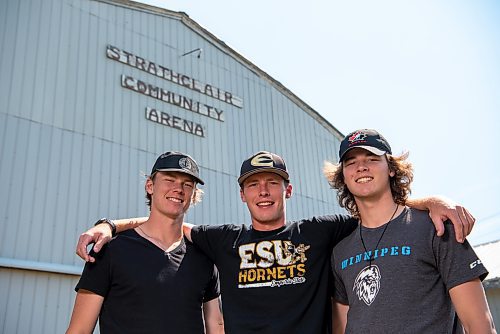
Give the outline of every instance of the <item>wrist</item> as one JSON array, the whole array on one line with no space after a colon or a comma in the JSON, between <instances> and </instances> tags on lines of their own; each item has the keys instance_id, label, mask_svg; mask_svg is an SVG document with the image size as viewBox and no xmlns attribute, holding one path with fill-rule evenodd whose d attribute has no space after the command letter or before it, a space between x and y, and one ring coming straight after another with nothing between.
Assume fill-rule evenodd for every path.
<instances>
[{"instance_id":1,"label":"wrist","mask_svg":"<svg viewBox=\"0 0 500 334\"><path fill-rule=\"evenodd\" d=\"M112 238L116 236L116 224L111 220L107 218L101 218L93 225L96 226L104 223L107 224L111 229Z\"/></svg>"}]
</instances>

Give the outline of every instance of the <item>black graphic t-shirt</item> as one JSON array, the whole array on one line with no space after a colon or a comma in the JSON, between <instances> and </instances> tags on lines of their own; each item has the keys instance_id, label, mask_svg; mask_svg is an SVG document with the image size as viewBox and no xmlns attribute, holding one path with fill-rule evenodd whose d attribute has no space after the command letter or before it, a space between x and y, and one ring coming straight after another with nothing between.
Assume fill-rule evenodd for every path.
<instances>
[{"instance_id":1,"label":"black graphic t-shirt","mask_svg":"<svg viewBox=\"0 0 500 334\"><path fill-rule=\"evenodd\" d=\"M311 219L289 222L284 227L271 231L257 231L244 225L197 226L191 231L194 244L201 248L218 267L221 285L221 293L226 333L326 333L331 321L329 283L329 258L334 245L354 230L357 222L346 215L315 217Z\"/></svg>"}]
</instances>

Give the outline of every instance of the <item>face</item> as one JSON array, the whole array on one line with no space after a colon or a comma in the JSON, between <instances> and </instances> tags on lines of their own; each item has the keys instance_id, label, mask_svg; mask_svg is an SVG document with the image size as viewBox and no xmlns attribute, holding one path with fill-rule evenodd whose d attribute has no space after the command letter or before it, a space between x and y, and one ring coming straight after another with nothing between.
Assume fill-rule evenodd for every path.
<instances>
[{"instance_id":1,"label":"face","mask_svg":"<svg viewBox=\"0 0 500 334\"><path fill-rule=\"evenodd\" d=\"M347 153L344 159L342 167L345 182L349 190L356 199L375 199L388 194L392 196L389 181L391 176L395 173L389 170L388 163L385 155L378 156L362 148L354 148Z\"/></svg>"},{"instance_id":2,"label":"face","mask_svg":"<svg viewBox=\"0 0 500 334\"><path fill-rule=\"evenodd\" d=\"M243 186L240 190L240 194L242 201L246 203L251 215L253 228L260 230L272 230L280 227L284 225L286 220L286 209L285 200L291 196L292 192L292 188L291 184L285 185L284 179L280 176L274 173L263 172L250 176L244 181Z\"/></svg>"},{"instance_id":3,"label":"face","mask_svg":"<svg viewBox=\"0 0 500 334\"><path fill-rule=\"evenodd\" d=\"M150 177L146 182L146 190L151 196L151 211L157 211L173 219L175 219L184 214L188 209L191 203L196 184L195 183L191 176L183 173L175 172L157 172L155 175L153 181Z\"/></svg>"}]
</instances>

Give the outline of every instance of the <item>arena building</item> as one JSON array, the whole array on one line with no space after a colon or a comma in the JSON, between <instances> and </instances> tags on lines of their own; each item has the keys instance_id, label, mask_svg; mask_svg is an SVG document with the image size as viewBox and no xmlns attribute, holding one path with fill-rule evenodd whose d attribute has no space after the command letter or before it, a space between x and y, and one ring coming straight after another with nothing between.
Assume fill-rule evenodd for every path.
<instances>
[{"instance_id":1,"label":"arena building","mask_svg":"<svg viewBox=\"0 0 500 334\"><path fill-rule=\"evenodd\" d=\"M324 160L335 160L342 135L336 128L289 90L184 14L125 0L4 0L0 2L0 214L0 333L62 333L68 324L75 294L73 290L84 263L74 253L77 236L101 217L123 217L148 215L144 194L144 177L159 154L169 150L188 152L200 163L202 177L206 181L204 201L189 211L187 221L199 224L250 223L246 207L240 200L237 180L241 161L259 150L268 150L282 155L286 160L294 187L294 195L288 202L288 219L294 219L319 214L340 212L334 193L323 178L321 170Z\"/></svg>"}]
</instances>

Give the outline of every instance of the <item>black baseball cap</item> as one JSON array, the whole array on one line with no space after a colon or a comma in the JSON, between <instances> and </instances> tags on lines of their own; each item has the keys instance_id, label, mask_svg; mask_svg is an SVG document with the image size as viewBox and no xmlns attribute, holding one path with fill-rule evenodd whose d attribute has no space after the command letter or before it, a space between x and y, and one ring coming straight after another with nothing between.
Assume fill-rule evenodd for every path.
<instances>
[{"instance_id":1,"label":"black baseball cap","mask_svg":"<svg viewBox=\"0 0 500 334\"><path fill-rule=\"evenodd\" d=\"M238 179L238 182L241 186L246 179L250 176L259 173L264 172L268 172L277 174L287 181L289 181L289 175L287 171L286 165L283 159L279 155L269 152L265 151L261 151L256 153L244 161L241 166L240 175Z\"/></svg>"},{"instance_id":2,"label":"black baseball cap","mask_svg":"<svg viewBox=\"0 0 500 334\"><path fill-rule=\"evenodd\" d=\"M158 157L152 169L151 174L152 175L156 172L160 171L165 172L179 172L187 174L193 177L195 181L204 186L203 180L199 177L199 168L196 162L193 158L186 154L180 152L174 151L170 151L162 154Z\"/></svg>"},{"instance_id":3,"label":"black baseball cap","mask_svg":"<svg viewBox=\"0 0 500 334\"><path fill-rule=\"evenodd\" d=\"M342 140L339 151L339 161L341 162L348 151L354 148L362 148L367 150L376 155L380 156L386 154L392 154L391 148L389 144L385 138L379 133L375 130L371 129L362 129L351 132Z\"/></svg>"}]
</instances>

